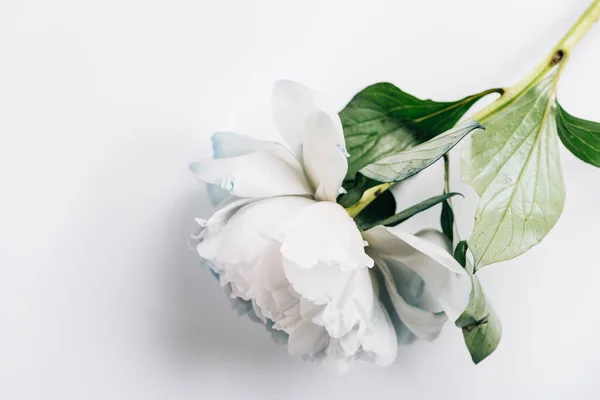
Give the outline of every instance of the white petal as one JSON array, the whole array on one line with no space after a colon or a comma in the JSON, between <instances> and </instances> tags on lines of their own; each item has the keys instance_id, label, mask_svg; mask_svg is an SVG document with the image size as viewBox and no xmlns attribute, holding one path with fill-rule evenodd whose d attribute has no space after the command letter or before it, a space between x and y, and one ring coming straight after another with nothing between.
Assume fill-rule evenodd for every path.
<instances>
[{"instance_id":1,"label":"white petal","mask_svg":"<svg viewBox=\"0 0 600 400\"><path fill-rule=\"evenodd\" d=\"M381 303L377 301L374 306L373 314L366 333L362 340L362 346L364 353L361 354L361 358L375 363L382 366L386 366L390 364L395 360L397 353L397 342L396 333L389 316Z\"/></svg>"},{"instance_id":2,"label":"white petal","mask_svg":"<svg viewBox=\"0 0 600 400\"><path fill-rule=\"evenodd\" d=\"M396 227L392 228L377 227L363 233L369 244L369 248L378 258L382 257L399 262L414 270L418 275L422 277L431 293L435 296L450 319L454 321L461 315L468 303L471 290L471 281L467 274L459 263L448 253L447 248L434 244L424 238L406 233ZM430 231L425 231L418 234L431 240L440 238L440 234L435 234Z\"/></svg>"},{"instance_id":3,"label":"white petal","mask_svg":"<svg viewBox=\"0 0 600 400\"><path fill-rule=\"evenodd\" d=\"M284 260L284 268L286 275L294 289L307 301L314 305L310 309L305 303L301 310L304 318L308 318L318 325L325 326L331 337L340 338L348 334L358 323L366 323L369 318L373 305L373 294L370 277L367 268L342 271L338 266L321 264L311 269L299 268L288 260Z\"/></svg>"},{"instance_id":4,"label":"white petal","mask_svg":"<svg viewBox=\"0 0 600 400\"><path fill-rule=\"evenodd\" d=\"M390 271L391 267L383 259L377 259L377 265L382 273L386 289L392 303L394 310L401 321L408 329L421 339L430 341L437 338L447 319L445 313L433 313L408 304L404 298L399 295Z\"/></svg>"},{"instance_id":5,"label":"white petal","mask_svg":"<svg viewBox=\"0 0 600 400\"><path fill-rule=\"evenodd\" d=\"M325 310L327 306L326 304L317 304L311 301L305 297L302 297L300 301L300 312L303 319L310 320L314 322L314 320L321 321L323 317ZM322 326L325 324L319 324Z\"/></svg>"},{"instance_id":6,"label":"white petal","mask_svg":"<svg viewBox=\"0 0 600 400\"><path fill-rule=\"evenodd\" d=\"M364 328L366 324L364 324L357 322L352 328L351 330L341 337L339 339L340 344L345 353L349 356L354 356L357 352L361 344L361 341L364 335L366 328Z\"/></svg>"},{"instance_id":7,"label":"white petal","mask_svg":"<svg viewBox=\"0 0 600 400\"><path fill-rule=\"evenodd\" d=\"M219 243L209 240L223 229L234 214L242 207L255 201L254 199L242 199L231 197L222 204L208 220L196 219L201 228L199 234L194 237L201 240L197 244L197 250L203 252L199 255L207 260L212 260L217 256L213 254L216 249L213 249L214 245Z\"/></svg>"},{"instance_id":8,"label":"white petal","mask_svg":"<svg viewBox=\"0 0 600 400\"><path fill-rule=\"evenodd\" d=\"M330 202L317 202L310 206L302 209L291 219L287 222L275 236L276 239L283 243L281 250L286 258L301 268L311 268L321 261L327 263L334 263L344 270L368 267L372 267L373 261L364 251L364 241L354 221L340 205Z\"/></svg>"},{"instance_id":9,"label":"white petal","mask_svg":"<svg viewBox=\"0 0 600 400\"><path fill-rule=\"evenodd\" d=\"M216 207L218 207L226 201L232 197L229 191L223 189L219 186L214 184L207 184L206 192L211 204Z\"/></svg>"},{"instance_id":10,"label":"white petal","mask_svg":"<svg viewBox=\"0 0 600 400\"><path fill-rule=\"evenodd\" d=\"M220 159L215 159L197 163L191 165L190 169L204 182L218 185L235 196L257 198L287 195L312 195L312 189L308 183L301 168L297 165L293 165L276 154L270 153L251 153L242 156Z\"/></svg>"},{"instance_id":11,"label":"white petal","mask_svg":"<svg viewBox=\"0 0 600 400\"><path fill-rule=\"evenodd\" d=\"M341 122L337 114L337 110L328 102L313 91L302 85L292 81L282 80L275 83L273 90L273 112L274 120L280 134L297 156L301 155L302 146L309 131L309 127L310 121L318 111L324 112L331 118L338 136L340 143L344 143L343 132Z\"/></svg>"},{"instance_id":12,"label":"white petal","mask_svg":"<svg viewBox=\"0 0 600 400\"><path fill-rule=\"evenodd\" d=\"M316 306L327 306L320 310L303 305L301 311L315 323L326 328L331 337L340 338L349 333L358 323L365 324L369 320L373 305L373 291L368 270L373 264L373 260L364 251L365 242L354 222L342 207L335 203L327 202L317 202L298 211L295 216L282 226L281 230L272 237L282 243L281 250L283 257L285 275L296 292L302 297ZM360 334L365 333L362 327Z\"/></svg>"},{"instance_id":13,"label":"white petal","mask_svg":"<svg viewBox=\"0 0 600 400\"><path fill-rule=\"evenodd\" d=\"M288 350L291 355L309 355L317 353L325 349L325 348L328 343L329 337L324 328L316 325L308 321L304 321L290 333L288 345Z\"/></svg>"},{"instance_id":14,"label":"white petal","mask_svg":"<svg viewBox=\"0 0 600 400\"><path fill-rule=\"evenodd\" d=\"M212 135L211 139L213 146L213 157L217 159L222 158L229 158L259 152L268 152L275 153L286 150L284 147L277 143L269 141L259 140L245 135L229 132L217 132Z\"/></svg>"},{"instance_id":15,"label":"white petal","mask_svg":"<svg viewBox=\"0 0 600 400\"><path fill-rule=\"evenodd\" d=\"M305 321L301 318L300 309L300 303L297 301L295 305L287 309L283 314L283 316L275 320L274 328L281 330L287 333L291 332L302 323Z\"/></svg>"},{"instance_id":16,"label":"white petal","mask_svg":"<svg viewBox=\"0 0 600 400\"><path fill-rule=\"evenodd\" d=\"M341 301L342 293L349 287L347 291L352 292L356 285L357 276L356 272L368 275L368 269L348 270L342 270L336 265L332 265L321 263L310 269L301 268L289 260L284 258L284 269L286 276L293 286L295 290L305 298L316 304L325 304L332 300Z\"/></svg>"},{"instance_id":17,"label":"white petal","mask_svg":"<svg viewBox=\"0 0 600 400\"><path fill-rule=\"evenodd\" d=\"M255 300L252 300L252 309L257 318L264 324L267 324L267 322L266 318L262 312L260 308L257 304Z\"/></svg>"},{"instance_id":18,"label":"white petal","mask_svg":"<svg viewBox=\"0 0 600 400\"><path fill-rule=\"evenodd\" d=\"M256 301L265 316L276 323L280 323L277 328L289 332L297 325L301 318L299 310L301 298L292 288L283 271L282 258L281 254L279 250L281 244L274 242L265 250L259 262L256 263L256 273L257 279L256 289L252 292L256 297ZM289 319L290 314L298 315L298 319L292 322Z\"/></svg>"},{"instance_id":19,"label":"white petal","mask_svg":"<svg viewBox=\"0 0 600 400\"><path fill-rule=\"evenodd\" d=\"M258 152L267 152L275 154L279 156L293 165L300 169L302 168L295 161L295 157L283 146L274 142L255 139L248 136L230 132L217 132L210 137L213 145L213 159L236 157ZM214 206L218 206L231 197L230 191L223 189L220 185L214 184L207 184L207 194L211 202Z\"/></svg>"},{"instance_id":20,"label":"white petal","mask_svg":"<svg viewBox=\"0 0 600 400\"><path fill-rule=\"evenodd\" d=\"M335 202L339 192L348 167L347 158L343 136L340 137L335 125L330 116L323 112L318 112L310 119L309 126L309 131L306 136L303 144L302 153L305 171L315 191L315 198L318 200L330 201Z\"/></svg>"},{"instance_id":21,"label":"white petal","mask_svg":"<svg viewBox=\"0 0 600 400\"><path fill-rule=\"evenodd\" d=\"M286 196L255 201L239 208L225 221L215 219L220 217L224 212L215 213L207 222L207 228L220 224L214 233L210 229L204 241L199 245L200 256L221 262L246 262L256 260L264 251L266 246L271 242L270 236L282 222L292 218L304 208L313 205L314 201L305 198L292 196ZM208 246L214 251L207 254L203 253Z\"/></svg>"},{"instance_id":22,"label":"white petal","mask_svg":"<svg viewBox=\"0 0 600 400\"><path fill-rule=\"evenodd\" d=\"M332 373L340 375L346 373L350 368L355 358L355 356L346 352L339 339L331 339L325 353L326 357L322 362L322 366L327 370Z\"/></svg>"},{"instance_id":23,"label":"white petal","mask_svg":"<svg viewBox=\"0 0 600 400\"><path fill-rule=\"evenodd\" d=\"M202 241L198 244L197 249L200 256L212 262L216 271L220 274L222 281L230 282L242 297L248 297L265 284L264 273L260 267L267 265L275 265L282 269L282 259L277 242L274 251L272 246L273 242L270 236L282 222L291 217L304 207L314 204L314 201L302 197L286 196L255 201L247 204L248 199L239 199L218 210L207 222Z\"/></svg>"}]
</instances>

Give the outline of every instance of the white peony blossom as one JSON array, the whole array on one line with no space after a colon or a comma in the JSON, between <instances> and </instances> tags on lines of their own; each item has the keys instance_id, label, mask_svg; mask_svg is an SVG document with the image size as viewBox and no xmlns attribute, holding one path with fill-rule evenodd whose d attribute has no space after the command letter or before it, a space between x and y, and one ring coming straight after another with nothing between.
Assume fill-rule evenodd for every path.
<instances>
[{"instance_id":1,"label":"white peony blossom","mask_svg":"<svg viewBox=\"0 0 600 400\"><path fill-rule=\"evenodd\" d=\"M289 353L318 360L338 371L345 371L356 357L382 365L388 365L396 358L397 343L407 343L416 337L431 340L437 336L448 317L454 321L466 307L471 289L470 280L461 267L448 253L442 234L429 231L413 236L394 228L377 227L362 233L343 207L336 203L347 168L347 156L341 123L336 110L303 85L281 80L274 87L274 118L277 128L288 146L231 133L217 133L212 137L215 159L191 165L191 169L201 180L209 184L209 193L218 206L214 215L206 221L200 220L197 250L232 296L250 307L255 315L272 329L289 335L288 346Z\"/></svg>"}]
</instances>

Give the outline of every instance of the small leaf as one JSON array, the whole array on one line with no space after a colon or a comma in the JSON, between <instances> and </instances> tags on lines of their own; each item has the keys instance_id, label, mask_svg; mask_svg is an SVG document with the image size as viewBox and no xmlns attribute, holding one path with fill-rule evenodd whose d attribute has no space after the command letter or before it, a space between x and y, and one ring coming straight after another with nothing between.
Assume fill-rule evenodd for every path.
<instances>
[{"instance_id":1,"label":"small leaf","mask_svg":"<svg viewBox=\"0 0 600 400\"><path fill-rule=\"evenodd\" d=\"M475 189L480 196L473 232L468 242L478 267L513 258L523 253L541 241L557 221L563 209L565 194L559 155L555 113L552 100L558 71L556 67L544 78L482 121L488 130L475 133L464 146L462 157L462 179Z\"/></svg>"},{"instance_id":2,"label":"small leaf","mask_svg":"<svg viewBox=\"0 0 600 400\"><path fill-rule=\"evenodd\" d=\"M444 200L442 203L442 209L440 218L440 222L442 231L450 240L452 243L454 239L454 214L451 206L448 201Z\"/></svg>"},{"instance_id":3,"label":"small leaf","mask_svg":"<svg viewBox=\"0 0 600 400\"><path fill-rule=\"evenodd\" d=\"M468 249L468 245L466 241L463 240L458 243L454 251L454 257L461 266L466 267L467 263L467 256L466 254Z\"/></svg>"},{"instance_id":4,"label":"small leaf","mask_svg":"<svg viewBox=\"0 0 600 400\"><path fill-rule=\"evenodd\" d=\"M356 178L353 183L348 182L349 189L347 193L339 196L337 201L342 207L347 208L353 205L359 201L366 190L379 184L380 182L371 179L366 177L361 174L357 174Z\"/></svg>"},{"instance_id":5,"label":"small leaf","mask_svg":"<svg viewBox=\"0 0 600 400\"><path fill-rule=\"evenodd\" d=\"M484 293L478 278L474 275L470 274L472 282L472 290L468 306L456 322L456 326L462 329L464 339L471 356L474 363L477 364L489 356L497 347L500 341L502 332L502 327L500 321Z\"/></svg>"},{"instance_id":6,"label":"small leaf","mask_svg":"<svg viewBox=\"0 0 600 400\"><path fill-rule=\"evenodd\" d=\"M371 221L370 223L360 224L361 229L366 230L379 225L390 226L395 226L407 220L415 215L432 207L447 199L456 195L463 196L459 193L454 192L433 197L406 209L397 214L381 219Z\"/></svg>"},{"instance_id":7,"label":"small leaf","mask_svg":"<svg viewBox=\"0 0 600 400\"><path fill-rule=\"evenodd\" d=\"M469 120L444 133L433 138L426 142L377 161L360 170L361 173L369 178L383 182L388 182L401 181L417 173L431 165L451 149L463 138L470 132L476 129L485 129L479 123L474 120Z\"/></svg>"},{"instance_id":8,"label":"small leaf","mask_svg":"<svg viewBox=\"0 0 600 400\"><path fill-rule=\"evenodd\" d=\"M486 95L493 93L501 93L503 89L492 89L452 102L438 102L416 98L390 83L376 83L359 92L340 113L346 139L346 146L350 154L347 178L352 179L359 170L374 162L429 140L453 127L470 107Z\"/></svg>"},{"instance_id":9,"label":"small leaf","mask_svg":"<svg viewBox=\"0 0 600 400\"><path fill-rule=\"evenodd\" d=\"M396 201L391 191L387 190L376 197L374 201L372 202L355 217L355 221L359 227L363 228L363 226L376 226L377 221L383 220L395 214L396 210Z\"/></svg>"},{"instance_id":10,"label":"small leaf","mask_svg":"<svg viewBox=\"0 0 600 400\"><path fill-rule=\"evenodd\" d=\"M583 161L600 168L600 123L586 120L575 117L566 112L562 106L556 101L557 110L556 119L558 134L562 142L569 151Z\"/></svg>"}]
</instances>

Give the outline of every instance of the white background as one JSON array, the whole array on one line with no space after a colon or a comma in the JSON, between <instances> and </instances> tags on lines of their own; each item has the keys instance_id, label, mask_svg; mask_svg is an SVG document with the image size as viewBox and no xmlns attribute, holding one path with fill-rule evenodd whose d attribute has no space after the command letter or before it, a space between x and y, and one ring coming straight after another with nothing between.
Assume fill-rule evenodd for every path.
<instances>
[{"instance_id":1,"label":"white background","mask_svg":"<svg viewBox=\"0 0 600 400\"><path fill-rule=\"evenodd\" d=\"M273 80L292 78L324 93L341 108L358 90L377 81L389 81L418 96L451 101L491 87L510 85L534 67L588 4L588 0L284 1L0 0L0 399L434 399L600 399L600 377L598 227L600 223L600 171L563 152L567 199L562 218L543 243L516 260L485 268L479 275L503 322L504 334L497 352L478 366L472 365L459 330L448 325L438 341L401 349L396 364L386 369L358 363L349 374L338 378L286 354L286 349L273 344L261 327L234 315L216 283L186 244L195 217L210 215L203 188L186 169L189 162L210 156L209 135L219 129L276 139L268 102ZM558 95L565 108L579 117L600 120L600 29L599 25L578 45L561 80ZM399 190L403 205L442 190L439 164ZM456 200L462 231L469 232L477 199L473 191L459 183L457 155L454 151L454 188L468 195L466 200ZM407 229L437 225L438 211L430 211L405 225Z\"/></svg>"}]
</instances>

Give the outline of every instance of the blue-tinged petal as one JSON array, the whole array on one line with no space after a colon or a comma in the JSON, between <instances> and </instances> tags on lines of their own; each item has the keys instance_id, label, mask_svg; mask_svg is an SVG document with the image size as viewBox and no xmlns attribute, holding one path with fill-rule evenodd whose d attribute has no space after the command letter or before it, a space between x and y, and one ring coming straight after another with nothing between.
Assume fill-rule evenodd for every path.
<instances>
[{"instance_id":1,"label":"blue-tinged petal","mask_svg":"<svg viewBox=\"0 0 600 400\"><path fill-rule=\"evenodd\" d=\"M261 198L288 195L312 195L312 190L305 177L301 168L286 161L276 154L265 152L259 152L236 157L209 160L192 164L190 168L198 178L207 183L218 185L236 197Z\"/></svg>"},{"instance_id":2,"label":"blue-tinged petal","mask_svg":"<svg viewBox=\"0 0 600 400\"><path fill-rule=\"evenodd\" d=\"M214 160L193 164L189 167L204 181L208 184L207 192L212 204L216 206L221 204L232 195L243 197L266 197L283 194L289 194L308 195L312 194L312 189L305 176L302 165L286 147L274 142L255 139L244 135L228 132L216 132L211 139L213 144ZM248 186L255 186L257 181L262 189L248 191ZM273 186L267 190L263 188L269 184Z\"/></svg>"},{"instance_id":3,"label":"blue-tinged petal","mask_svg":"<svg viewBox=\"0 0 600 400\"><path fill-rule=\"evenodd\" d=\"M281 145L275 142L260 140L245 135L229 132L216 132L211 138L213 149L213 159L236 157L258 152L268 152L278 154L289 162L294 163L294 155ZM214 206L218 206L230 198L231 195L229 191L216 184L207 184L207 194L211 202ZM301 170L301 166L295 165Z\"/></svg>"},{"instance_id":4,"label":"blue-tinged petal","mask_svg":"<svg viewBox=\"0 0 600 400\"><path fill-rule=\"evenodd\" d=\"M416 235L409 234L396 227L387 228L379 226L364 233L364 237L369 243L369 252L375 259L385 259L391 269L394 264L402 265L411 269L425 281L426 289L439 303L444 311L453 322L462 314L468 303L471 290L471 281L462 267L452 256L449 252L449 244L442 234L436 231L430 230L420 232Z\"/></svg>"},{"instance_id":5,"label":"blue-tinged petal","mask_svg":"<svg viewBox=\"0 0 600 400\"><path fill-rule=\"evenodd\" d=\"M278 143L256 139L248 136L231 132L217 132L212 135L211 139L213 146L213 158L230 158L257 152L276 152L287 149Z\"/></svg>"},{"instance_id":6,"label":"blue-tinged petal","mask_svg":"<svg viewBox=\"0 0 600 400\"><path fill-rule=\"evenodd\" d=\"M430 341L436 339L448 318L443 312L439 313L431 312L409 304L398 292L390 270L394 268L393 262L389 263L382 259L376 258L376 264L381 272L383 277L383 281L387 295L391 303L392 309L392 316L398 319L415 335L421 339Z\"/></svg>"},{"instance_id":7,"label":"blue-tinged petal","mask_svg":"<svg viewBox=\"0 0 600 400\"><path fill-rule=\"evenodd\" d=\"M421 309L432 312L444 312L443 308L432 294L425 282L415 271L404 264L394 259L389 259L388 263L393 265L390 271L399 295L401 296L410 304Z\"/></svg>"}]
</instances>

